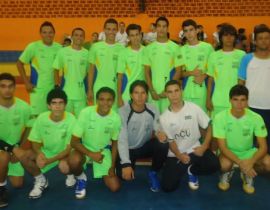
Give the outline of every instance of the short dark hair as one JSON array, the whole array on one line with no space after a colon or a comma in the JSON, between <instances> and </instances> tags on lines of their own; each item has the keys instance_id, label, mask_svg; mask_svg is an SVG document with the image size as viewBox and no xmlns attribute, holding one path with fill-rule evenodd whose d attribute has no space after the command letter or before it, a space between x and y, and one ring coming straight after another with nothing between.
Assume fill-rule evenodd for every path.
<instances>
[{"instance_id":1,"label":"short dark hair","mask_svg":"<svg viewBox=\"0 0 270 210\"><path fill-rule=\"evenodd\" d=\"M101 93L109 93L113 98L114 100L115 98L115 94L114 90L108 87L103 87L99 89L96 94L96 99L98 99Z\"/></svg>"},{"instance_id":2,"label":"short dark hair","mask_svg":"<svg viewBox=\"0 0 270 210\"><path fill-rule=\"evenodd\" d=\"M55 29L52 23L48 21L46 21L42 23L40 27L40 34L41 32L43 27L51 27L53 30L55 34Z\"/></svg>"},{"instance_id":3,"label":"short dark hair","mask_svg":"<svg viewBox=\"0 0 270 210\"><path fill-rule=\"evenodd\" d=\"M235 96L239 96L243 95L246 96L247 100L248 98L249 92L247 88L243 85L238 85L240 84L233 86L230 91L229 94L230 99L231 99Z\"/></svg>"},{"instance_id":4,"label":"short dark hair","mask_svg":"<svg viewBox=\"0 0 270 210\"><path fill-rule=\"evenodd\" d=\"M138 86L142 87L148 95L148 90L149 90L148 86L146 82L142 80L137 80L135 81L130 85L129 92L131 95L134 91L134 89Z\"/></svg>"},{"instance_id":5,"label":"short dark hair","mask_svg":"<svg viewBox=\"0 0 270 210\"><path fill-rule=\"evenodd\" d=\"M16 85L16 81L14 76L9 73L1 73L0 76L0 81L5 80L13 81L11 82L15 85Z\"/></svg>"},{"instance_id":6,"label":"short dark hair","mask_svg":"<svg viewBox=\"0 0 270 210\"><path fill-rule=\"evenodd\" d=\"M83 28L77 27L73 29L71 35L73 35L75 31L78 31L76 30L81 31L85 34L85 30Z\"/></svg>"},{"instance_id":7,"label":"short dark hair","mask_svg":"<svg viewBox=\"0 0 270 210\"><path fill-rule=\"evenodd\" d=\"M165 85L165 92L167 90L168 86L175 85L179 86L180 90L181 88L181 87L180 83L176 80L172 80L168 81Z\"/></svg>"},{"instance_id":8,"label":"short dark hair","mask_svg":"<svg viewBox=\"0 0 270 210\"><path fill-rule=\"evenodd\" d=\"M219 33L220 46L222 49L223 45L222 38L224 35L228 35L229 34L234 36L235 38L234 45L236 44L237 32L236 28L233 25L229 24L225 23L227 24L223 24L221 27L221 29Z\"/></svg>"},{"instance_id":9,"label":"short dark hair","mask_svg":"<svg viewBox=\"0 0 270 210\"><path fill-rule=\"evenodd\" d=\"M185 19L187 20L183 21L182 25L182 29L185 27L189 26L193 26L196 30L198 28L197 23L192 19Z\"/></svg>"},{"instance_id":10,"label":"short dark hair","mask_svg":"<svg viewBox=\"0 0 270 210\"><path fill-rule=\"evenodd\" d=\"M110 18L106 20L104 24L104 28L105 28L107 24L112 23L110 24L115 24L117 27L118 29L118 24L117 20L113 19L114 18Z\"/></svg>"},{"instance_id":11,"label":"short dark hair","mask_svg":"<svg viewBox=\"0 0 270 210\"><path fill-rule=\"evenodd\" d=\"M240 34L245 33L245 29L243 28L239 28L238 30L238 34Z\"/></svg>"},{"instance_id":12,"label":"short dark hair","mask_svg":"<svg viewBox=\"0 0 270 210\"><path fill-rule=\"evenodd\" d=\"M140 34L141 30L141 26L136 24L129 24L126 29L126 32L129 36L129 32L132 30L138 30Z\"/></svg>"},{"instance_id":13,"label":"short dark hair","mask_svg":"<svg viewBox=\"0 0 270 210\"><path fill-rule=\"evenodd\" d=\"M160 21L165 21L167 25L167 28L169 26L169 22L167 18L165 16L161 16L157 18L155 22L156 27L158 25L156 24Z\"/></svg>"},{"instance_id":14,"label":"short dark hair","mask_svg":"<svg viewBox=\"0 0 270 210\"><path fill-rule=\"evenodd\" d=\"M254 27L254 39L256 40L258 34L261 33L267 32L270 33L270 31L269 27L265 24L261 24Z\"/></svg>"},{"instance_id":15,"label":"short dark hair","mask_svg":"<svg viewBox=\"0 0 270 210\"><path fill-rule=\"evenodd\" d=\"M64 100L65 104L67 104L67 96L65 92L66 91L64 91L60 88L56 88L52 89L48 94L47 97L47 104L49 105L51 103L53 99L59 98Z\"/></svg>"}]
</instances>

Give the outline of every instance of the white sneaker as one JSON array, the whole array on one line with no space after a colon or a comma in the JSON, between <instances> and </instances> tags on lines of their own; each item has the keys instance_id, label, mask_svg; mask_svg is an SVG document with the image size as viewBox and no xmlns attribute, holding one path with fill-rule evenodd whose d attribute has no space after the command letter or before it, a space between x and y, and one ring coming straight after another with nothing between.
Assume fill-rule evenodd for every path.
<instances>
[{"instance_id":1,"label":"white sneaker","mask_svg":"<svg viewBox=\"0 0 270 210\"><path fill-rule=\"evenodd\" d=\"M87 184L86 180L81 179L77 179L76 184L75 191L75 195L76 199L81 199L85 198L86 194L86 182Z\"/></svg>"},{"instance_id":2,"label":"white sneaker","mask_svg":"<svg viewBox=\"0 0 270 210\"><path fill-rule=\"evenodd\" d=\"M70 188L74 186L76 184L76 180L74 176L75 175L67 175L65 182L66 187Z\"/></svg>"},{"instance_id":3,"label":"white sneaker","mask_svg":"<svg viewBox=\"0 0 270 210\"><path fill-rule=\"evenodd\" d=\"M43 192L48 186L49 184L47 179L46 177L45 182L43 181L36 181L34 182L34 186L30 193L29 194L29 198L32 199L36 199L41 197Z\"/></svg>"},{"instance_id":4,"label":"white sneaker","mask_svg":"<svg viewBox=\"0 0 270 210\"><path fill-rule=\"evenodd\" d=\"M199 183L198 176L194 175L190 172L190 169L192 165L191 164L188 168L188 184L190 189L193 190L198 190L199 186Z\"/></svg>"},{"instance_id":5,"label":"white sneaker","mask_svg":"<svg viewBox=\"0 0 270 210\"><path fill-rule=\"evenodd\" d=\"M220 177L220 180L218 184L218 188L223 191L227 191L230 187L230 182L232 178L234 171L234 169L228 172L223 173Z\"/></svg>"},{"instance_id":6,"label":"white sneaker","mask_svg":"<svg viewBox=\"0 0 270 210\"><path fill-rule=\"evenodd\" d=\"M255 192L254 183L254 179L250 177L249 177L243 173L241 171L241 178L243 182L242 189L243 187L244 192L246 192L248 194L253 194Z\"/></svg>"}]
</instances>

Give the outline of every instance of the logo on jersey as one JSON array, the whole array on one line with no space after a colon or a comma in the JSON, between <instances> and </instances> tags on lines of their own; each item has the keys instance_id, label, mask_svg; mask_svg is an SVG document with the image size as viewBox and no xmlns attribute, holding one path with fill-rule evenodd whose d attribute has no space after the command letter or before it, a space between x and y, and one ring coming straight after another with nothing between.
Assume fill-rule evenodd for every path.
<instances>
[{"instance_id":1,"label":"logo on jersey","mask_svg":"<svg viewBox=\"0 0 270 210\"><path fill-rule=\"evenodd\" d=\"M191 120L192 118L192 116L191 115L187 115L186 117L185 115L185 120Z\"/></svg>"},{"instance_id":2,"label":"logo on jersey","mask_svg":"<svg viewBox=\"0 0 270 210\"><path fill-rule=\"evenodd\" d=\"M175 138L176 140L179 139L183 139L187 137L190 137L191 135L190 129L182 129L179 133L175 134Z\"/></svg>"}]
</instances>

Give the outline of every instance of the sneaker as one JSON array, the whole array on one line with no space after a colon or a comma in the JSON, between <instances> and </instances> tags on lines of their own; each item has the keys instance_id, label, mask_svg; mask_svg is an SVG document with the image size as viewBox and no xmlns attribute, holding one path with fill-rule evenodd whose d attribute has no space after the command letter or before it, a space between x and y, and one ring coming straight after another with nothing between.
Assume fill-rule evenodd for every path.
<instances>
[{"instance_id":1,"label":"sneaker","mask_svg":"<svg viewBox=\"0 0 270 210\"><path fill-rule=\"evenodd\" d=\"M190 189L193 190L197 190L199 187L199 183L198 176L194 175L190 172L190 167L192 166L189 166L188 169L188 184Z\"/></svg>"},{"instance_id":2,"label":"sneaker","mask_svg":"<svg viewBox=\"0 0 270 210\"><path fill-rule=\"evenodd\" d=\"M29 194L29 198L32 199L36 199L41 197L44 190L48 187L49 183L48 184L48 180L46 177L45 182L43 181L36 181L34 182L34 186L30 193Z\"/></svg>"},{"instance_id":3,"label":"sneaker","mask_svg":"<svg viewBox=\"0 0 270 210\"><path fill-rule=\"evenodd\" d=\"M223 173L220 177L220 180L218 184L218 188L221 190L226 191L230 188L230 182L234 172L234 170L231 170L231 171Z\"/></svg>"},{"instance_id":4,"label":"sneaker","mask_svg":"<svg viewBox=\"0 0 270 210\"><path fill-rule=\"evenodd\" d=\"M76 180L74 176L75 175L67 175L65 182L66 187L70 188L74 186L76 184Z\"/></svg>"},{"instance_id":5,"label":"sneaker","mask_svg":"<svg viewBox=\"0 0 270 210\"><path fill-rule=\"evenodd\" d=\"M158 177L157 178L157 173L154 171L150 171L148 174L149 179L150 183L150 187L151 191L155 192L159 192L161 187L160 188L160 183Z\"/></svg>"},{"instance_id":6,"label":"sneaker","mask_svg":"<svg viewBox=\"0 0 270 210\"><path fill-rule=\"evenodd\" d=\"M246 192L248 194L253 194L255 191L254 185L254 181L253 178L249 177L241 172L241 178L243 182L243 185L242 185L244 192Z\"/></svg>"},{"instance_id":7,"label":"sneaker","mask_svg":"<svg viewBox=\"0 0 270 210\"><path fill-rule=\"evenodd\" d=\"M0 188L0 208L3 207L7 206L8 204L8 196L7 189L3 186L1 187Z\"/></svg>"},{"instance_id":8,"label":"sneaker","mask_svg":"<svg viewBox=\"0 0 270 210\"><path fill-rule=\"evenodd\" d=\"M86 181L82 179L77 179L76 184L75 195L76 199L81 199L85 198L86 194Z\"/></svg>"}]
</instances>

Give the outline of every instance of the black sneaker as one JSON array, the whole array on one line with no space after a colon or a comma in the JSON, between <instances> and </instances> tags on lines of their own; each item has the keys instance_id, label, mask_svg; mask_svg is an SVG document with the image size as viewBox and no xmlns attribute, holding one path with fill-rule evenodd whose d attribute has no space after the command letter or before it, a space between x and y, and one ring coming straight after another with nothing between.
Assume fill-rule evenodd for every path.
<instances>
[{"instance_id":1,"label":"black sneaker","mask_svg":"<svg viewBox=\"0 0 270 210\"><path fill-rule=\"evenodd\" d=\"M7 189L4 187L0 187L0 208L3 207L7 206L8 204L8 196Z\"/></svg>"}]
</instances>

